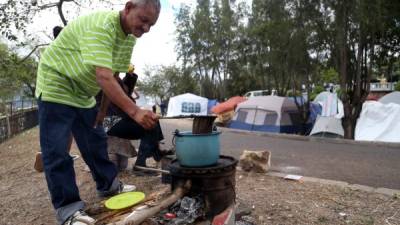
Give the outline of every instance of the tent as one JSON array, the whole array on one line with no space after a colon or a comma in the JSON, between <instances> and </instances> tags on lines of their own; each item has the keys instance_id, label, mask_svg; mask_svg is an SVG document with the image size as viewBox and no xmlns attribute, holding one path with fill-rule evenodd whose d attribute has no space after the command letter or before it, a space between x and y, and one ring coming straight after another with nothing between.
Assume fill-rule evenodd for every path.
<instances>
[{"instance_id":1,"label":"tent","mask_svg":"<svg viewBox=\"0 0 400 225\"><path fill-rule=\"evenodd\" d=\"M239 104L236 109L235 114L229 126L231 128L241 129L255 131L260 131L282 133L297 133L301 131L302 127L301 120L301 116L296 105L293 100L285 97L271 96L258 96L247 99L248 100Z\"/></svg>"},{"instance_id":2,"label":"tent","mask_svg":"<svg viewBox=\"0 0 400 225\"><path fill-rule=\"evenodd\" d=\"M394 91L396 92L392 92L388 94L387 94L381 98L379 100L380 103L385 104L392 103L399 104L400 106L400 92L398 91Z\"/></svg>"},{"instance_id":3,"label":"tent","mask_svg":"<svg viewBox=\"0 0 400 225\"><path fill-rule=\"evenodd\" d=\"M208 101L207 112L208 114L212 114L212 108L218 104L218 103L217 99L209 99Z\"/></svg>"},{"instance_id":4,"label":"tent","mask_svg":"<svg viewBox=\"0 0 400 225\"><path fill-rule=\"evenodd\" d=\"M216 114L220 114L225 113L230 111L235 110L235 109L239 103L246 101L246 98L245 98L241 96L235 96L228 99L228 100L217 105L212 108L211 111Z\"/></svg>"},{"instance_id":5,"label":"tent","mask_svg":"<svg viewBox=\"0 0 400 225\"><path fill-rule=\"evenodd\" d=\"M341 123L341 119L336 118L334 117L330 117L318 116L313 128L310 134L310 136L328 137L333 138L343 138L344 136L344 131Z\"/></svg>"},{"instance_id":6,"label":"tent","mask_svg":"<svg viewBox=\"0 0 400 225\"><path fill-rule=\"evenodd\" d=\"M400 118L400 105L392 103L384 104L380 102L372 101L368 101L363 104L361 113L356 125L355 134L355 140L373 141L392 142L400 142L400 120L397 118Z\"/></svg>"},{"instance_id":7,"label":"tent","mask_svg":"<svg viewBox=\"0 0 400 225\"><path fill-rule=\"evenodd\" d=\"M207 115L207 113L208 99L203 97L198 96L190 93L187 93L173 97L171 97L169 101L168 106L167 116L169 117L174 116L195 115Z\"/></svg>"},{"instance_id":8,"label":"tent","mask_svg":"<svg viewBox=\"0 0 400 225\"><path fill-rule=\"evenodd\" d=\"M322 108L321 116L327 116L325 117L334 116L337 118L342 118L344 115L343 104L341 100L338 97L336 93L333 93L326 91L319 93L316 97L313 102L319 104L323 107Z\"/></svg>"}]
</instances>

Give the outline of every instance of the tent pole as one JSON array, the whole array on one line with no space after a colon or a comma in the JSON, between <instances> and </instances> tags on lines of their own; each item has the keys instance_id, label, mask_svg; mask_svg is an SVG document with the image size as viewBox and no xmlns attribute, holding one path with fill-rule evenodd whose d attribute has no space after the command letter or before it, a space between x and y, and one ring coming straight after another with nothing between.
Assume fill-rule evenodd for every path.
<instances>
[{"instance_id":1,"label":"tent pole","mask_svg":"<svg viewBox=\"0 0 400 225\"><path fill-rule=\"evenodd\" d=\"M255 114L253 118L252 129L250 130L254 130L254 126L257 113L258 109L258 106L256 106L256 109Z\"/></svg>"}]
</instances>

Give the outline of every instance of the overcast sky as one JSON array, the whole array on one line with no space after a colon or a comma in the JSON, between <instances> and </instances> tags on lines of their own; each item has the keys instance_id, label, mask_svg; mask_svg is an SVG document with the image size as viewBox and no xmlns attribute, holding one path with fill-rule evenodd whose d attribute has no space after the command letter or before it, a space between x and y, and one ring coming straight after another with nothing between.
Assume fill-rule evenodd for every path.
<instances>
[{"instance_id":1,"label":"overcast sky","mask_svg":"<svg viewBox=\"0 0 400 225\"><path fill-rule=\"evenodd\" d=\"M135 66L138 75L143 74L145 66L166 65L176 64L176 55L174 50L175 46L175 37L174 14L179 8L182 3L188 4L193 6L196 0L161 0L162 7L158 21L151 29L149 33L144 34L141 38L138 39L134 48L132 58L131 60ZM35 33L40 37L41 43L51 42L51 40L48 35L52 34L52 28L58 25L62 25L61 21L57 13L56 8L52 8L42 12L33 19L33 23L28 28L29 33ZM82 8L76 14L76 8L67 3L64 8L64 13L69 21L77 16L86 14L98 10L109 9L109 6L99 5L94 9ZM121 10L126 2L128 0L115 0L114 10Z\"/></svg>"},{"instance_id":2,"label":"overcast sky","mask_svg":"<svg viewBox=\"0 0 400 225\"><path fill-rule=\"evenodd\" d=\"M174 10L176 11L183 2L186 4L193 3L196 1L194 0L162 0L162 9L158 21L155 26L151 28L150 32L138 39L133 51L132 60L137 70L138 74L142 74L143 70L146 65L170 65L176 63L176 55L174 50L175 46L175 37L174 14Z\"/></svg>"},{"instance_id":3,"label":"overcast sky","mask_svg":"<svg viewBox=\"0 0 400 225\"><path fill-rule=\"evenodd\" d=\"M141 38L138 39L133 51L132 59L131 60L135 66L136 71L139 75L142 74L146 66L164 65L171 65L176 63L175 42L175 33L174 16L182 3L193 6L194 6L197 0L161 0L162 8L158 21L151 29L149 33L144 34ZM34 19L28 30L39 35L43 42L48 42L51 40L47 36L53 32L51 32L53 27L62 24L55 8L40 13ZM65 5L64 10L68 21L75 18L79 15L83 15L98 10L110 9L110 7L99 4L93 4L96 5L95 9L81 8L78 13L76 8L71 7L71 3ZM114 4L114 10L121 10L126 2L128 0L113 0ZM249 2L252 0L245 0Z\"/></svg>"}]
</instances>

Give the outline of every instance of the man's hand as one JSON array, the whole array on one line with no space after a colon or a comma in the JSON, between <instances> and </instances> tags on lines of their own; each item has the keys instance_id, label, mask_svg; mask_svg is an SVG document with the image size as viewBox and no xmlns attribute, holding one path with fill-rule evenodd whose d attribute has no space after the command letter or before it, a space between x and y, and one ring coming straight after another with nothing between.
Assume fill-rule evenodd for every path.
<instances>
[{"instance_id":1,"label":"man's hand","mask_svg":"<svg viewBox=\"0 0 400 225\"><path fill-rule=\"evenodd\" d=\"M139 108L138 108L136 112L133 116L133 118L131 115L131 118L141 125L144 129L148 130L153 128L158 120L158 116L151 111L149 110L143 110Z\"/></svg>"},{"instance_id":2,"label":"man's hand","mask_svg":"<svg viewBox=\"0 0 400 225\"><path fill-rule=\"evenodd\" d=\"M141 125L144 129L150 129L155 126L158 119L157 115L152 112L148 110L143 110L138 107L125 93L112 74L112 70L105 68L100 67L96 67L96 78L98 83L107 97L112 102L126 113L134 120Z\"/></svg>"}]
</instances>

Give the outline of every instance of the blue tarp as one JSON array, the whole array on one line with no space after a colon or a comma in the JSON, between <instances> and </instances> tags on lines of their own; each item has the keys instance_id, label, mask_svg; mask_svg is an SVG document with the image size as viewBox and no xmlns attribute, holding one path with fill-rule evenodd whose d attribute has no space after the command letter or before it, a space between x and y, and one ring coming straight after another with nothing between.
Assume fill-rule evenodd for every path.
<instances>
[{"instance_id":1,"label":"blue tarp","mask_svg":"<svg viewBox=\"0 0 400 225\"><path fill-rule=\"evenodd\" d=\"M212 114L211 110L212 108L213 107L218 104L218 103L217 99L208 99L208 107L207 105L208 110L208 114Z\"/></svg>"}]
</instances>

